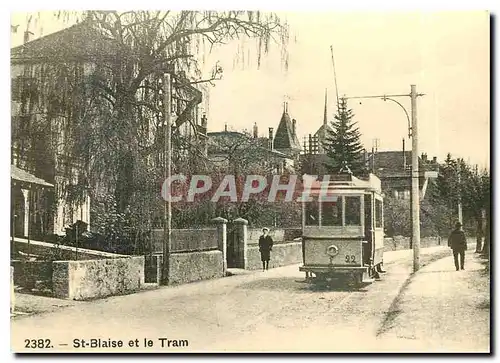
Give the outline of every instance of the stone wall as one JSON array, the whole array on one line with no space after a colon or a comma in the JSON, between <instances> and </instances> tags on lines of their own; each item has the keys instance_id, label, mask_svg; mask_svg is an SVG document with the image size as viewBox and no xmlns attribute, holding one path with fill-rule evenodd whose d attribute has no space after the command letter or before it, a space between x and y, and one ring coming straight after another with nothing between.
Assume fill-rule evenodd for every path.
<instances>
[{"instance_id":1,"label":"stone wall","mask_svg":"<svg viewBox=\"0 0 500 363\"><path fill-rule=\"evenodd\" d=\"M410 237L396 236L392 238L384 238L384 251L395 251L399 250L410 249ZM438 246L447 246L447 239L440 237L424 237L420 239L420 247L423 248ZM468 243L475 243L475 240L472 236L466 239Z\"/></svg>"},{"instance_id":2,"label":"stone wall","mask_svg":"<svg viewBox=\"0 0 500 363\"><path fill-rule=\"evenodd\" d=\"M57 261L53 262L53 296L60 298L76 300L85 300L127 293L139 290L144 284L144 256L137 256L135 257L80 261Z\"/></svg>"},{"instance_id":3,"label":"stone wall","mask_svg":"<svg viewBox=\"0 0 500 363\"><path fill-rule=\"evenodd\" d=\"M185 252L183 253L172 253L170 257L170 267L169 284L180 284L187 283L209 279L224 277L225 275L223 263L223 251L215 250L213 251ZM153 265L157 267L154 276L148 276L148 282L158 282L161 276L162 255L154 255Z\"/></svg>"},{"instance_id":4,"label":"stone wall","mask_svg":"<svg viewBox=\"0 0 500 363\"><path fill-rule=\"evenodd\" d=\"M258 245L259 238L262 234L262 228L248 228L247 231L248 231L247 240L247 245L250 246L254 245ZM269 228L271 229L269 233L273 240L275 244L276 243L284 242L285 241L284 237L285 233L285 229L277 229Z\"/></svg>"},{"instance_id":5,"label":"stone wall","mask_svg":"<svg viewBox=\"0 0 500 363\"><path fill-rule=\"evenodd\" d=\"M51 290L52 288L52 261L26 261L12 260L11 265L13 268L13 285L28 289Z\"/></svg>"},{"instance_id":6,"label":"stone wall","mask_svg":"<svg viewBox=\"0 0 500 363\"><path fill-rule=\"evenodd\" d=\"M290 242L274 245L273 247L269 264L269 268L279 267L302 262L302 242ZM260 258L260 254L258 246L249 246L247 252L247 264L246 269L251 270L262 269L262 263Z\"/></svg>"}]
</instances>

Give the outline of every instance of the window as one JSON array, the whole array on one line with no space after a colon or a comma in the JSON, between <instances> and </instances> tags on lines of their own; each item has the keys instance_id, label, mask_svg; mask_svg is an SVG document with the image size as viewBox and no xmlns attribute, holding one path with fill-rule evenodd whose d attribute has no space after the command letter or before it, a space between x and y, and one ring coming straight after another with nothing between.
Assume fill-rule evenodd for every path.
<instances>
[{"instance_id":1,"label":"window","mask_svg":"<svg viewBox=\"0 0 500 363\"><path fill-rule=\"evenodd\" d=\"M345 202L345 226L361 226L361 202L360 197L354 196L346 196L344 200Z\"/></svg>"},{"instance_id":2,"label":"window","mask_svg":"<svg viewBox=\"0 0 500 363\"><path fill-rule=\"evenodd\" d=\"M319 206L317 202L309 202L305 204L305 211L306 215L305 220L305 224L309 226L318 226L319 224Z\"/></svg>"},{"instance_id":3,"label":"window","mask_svg":"<svg viewBox=\"0 0 500 363\"><path fill-rule=\"evenodd\" d=\"M37 83L36 79L29 77L19 76L11 79L11 100L19 102L22 101L23 97L29 95L37 90Z\"/></svg>"},{"instance_id":4,"label":"window","mask_svg":"<svg viewBox=\"0 0 500 363\"><path fill-rule=\"evenodd\" d=\"M382 203L381 201L376 199L375 202L375 227L378 228L382 228L382 214L383 212Z\"/></svg>"},{"instance_id":5,"label":"window","mask_svg":"<svg viewBox=\"0 0 500 363\"><path fill-rule=\"evenodd\" d=\"M339 197L336 202L322 202L322 226L342 226L342 199L343 198Z\"/></svg>"}]
</instances>

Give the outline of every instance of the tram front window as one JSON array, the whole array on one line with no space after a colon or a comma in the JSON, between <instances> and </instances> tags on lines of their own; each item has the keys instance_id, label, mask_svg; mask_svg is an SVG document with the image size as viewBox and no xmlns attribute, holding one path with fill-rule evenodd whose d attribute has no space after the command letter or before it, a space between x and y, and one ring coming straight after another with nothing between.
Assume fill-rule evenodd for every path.
<instances>
[{"instance_id":1,"label":"tram front window","mask_svg":"<svg viewBox=\"0 0 500 363\"><path fill-rule=\"evenodd\" d=\"M319 207L317 202L308 202L305 207L306 219L305 221L306 225L311 226L318 226L319 224Z\"/></svg>"},{"instance_id":2,"label":"tram front window","mask_svg":"<svg viewBox=\"0 0 500 363\"><path fill-rule=\"evenodd\" d=\"M361 202L360 197L354 196L345 196L345 226L361 226Z\"/></svg>"},{"instance_id":3,"label":"tram front window","mask_svg":"<svg viewBox=\"0 0 500 363\"><path fill-rule=\"evenodd\" d=\"M342 226L342 198L340 197L334 202L322 202L322 226Z\"/></svg>"}]
</instances>

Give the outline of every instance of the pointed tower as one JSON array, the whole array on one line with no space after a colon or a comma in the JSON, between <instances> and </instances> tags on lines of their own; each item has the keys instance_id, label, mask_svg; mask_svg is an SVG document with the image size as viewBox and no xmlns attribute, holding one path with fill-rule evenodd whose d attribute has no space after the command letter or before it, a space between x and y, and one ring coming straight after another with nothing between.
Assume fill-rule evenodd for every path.
<instances>
[{"instance_id":1,"label":"pointed tower","mask_svg":"<svg viewBox=\"0 0 500 363\"><path fill-rule=\"evenodd\" d=\"M332 129L331 128L328 124L328 112L327 89L325 89L325 97L323 123L314 135L315 139L316 137L318 141L318 152L321 154L325 153L325 151L323 147L323 144L328 136L328 131Z\"/></svg>"},{"instance_id":2,"label":"pointed tower","mask_svg":"<svg viewBox=\"0 0 500 363\"><path fill-rule=\"evenodd\" d=\"M284 102L283 109L283 113L280 120L274 139L274 148L277 150L294 157L300 153L301 149L300 143L296 134L296 120L292 121L289 115L288 110L288 102Z\"/></svg>"}]
</instances>

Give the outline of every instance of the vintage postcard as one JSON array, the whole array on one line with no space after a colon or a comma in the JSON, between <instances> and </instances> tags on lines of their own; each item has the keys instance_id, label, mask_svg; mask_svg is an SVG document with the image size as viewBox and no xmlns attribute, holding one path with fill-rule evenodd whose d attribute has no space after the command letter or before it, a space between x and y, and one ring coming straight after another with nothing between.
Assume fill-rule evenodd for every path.
<instances>
[{"instance_id":1,"label":"vintage postcard","mask_svg":"<svg viewBox=\"0 0 500 363\"><path fill-rule=\"evenodd\" d=\"M178 11L160 10L119 11L53 11L12 13L10 58L11 102L10 304L11 350L16 353L93 353L294 352L298 353L457 352L490 353L490 15L487 11L439 12L356 12Z\"/></svg>"}]
</instances>

